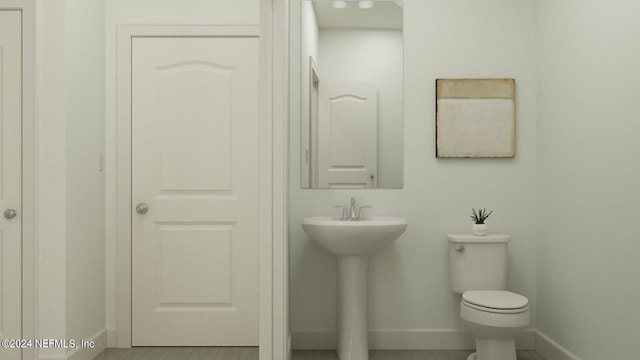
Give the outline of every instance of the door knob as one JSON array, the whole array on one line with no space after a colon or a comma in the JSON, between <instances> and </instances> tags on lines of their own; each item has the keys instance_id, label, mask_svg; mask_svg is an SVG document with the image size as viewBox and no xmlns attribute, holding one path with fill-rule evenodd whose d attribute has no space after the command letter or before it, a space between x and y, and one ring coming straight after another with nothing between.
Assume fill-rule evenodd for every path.
<instances>
[{"instance_id":1,"label":"door knob","mask_svg":"<svg viewBox=\"0 0 640 360\"><path fill-rule=\"evenodd\" d=\"M138 203L136 207L136 211L141 214L145 214L148 212L149 208L149 206L145 203Z\"/></svg>"},{"instance_id":2,"label":"door knob","mask_svg":"<svg viewBox=\"0 0 640 360\"><path fill-rule=\"evenodd\" d=\"M6 209L4 212L4 217L7 219L12 219L16 217L17 215L17 211L14 209Z\"/></svg>"}]
</instances>

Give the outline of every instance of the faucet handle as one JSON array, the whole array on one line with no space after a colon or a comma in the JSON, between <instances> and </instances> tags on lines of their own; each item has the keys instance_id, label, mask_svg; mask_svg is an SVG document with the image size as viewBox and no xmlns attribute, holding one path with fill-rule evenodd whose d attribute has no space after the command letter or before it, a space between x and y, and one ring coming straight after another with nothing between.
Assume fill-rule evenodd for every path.
<instances>
[{"instance_id":1,"label":"faucet handle","mask_svg":"<svg viewBox=\"0 0 640 360\"><path fill-rule=\"evenodd\" d=\"M347 217L347 208L345 206L341 205L335 205L332 207L337 208L342 208L342 215L340 220L345 221Z\"/></svg>"},{"instance_id":2,"label":"faucet handle","mask_svg":"<svg viewBox=\"0 0 640 360\"><path fill-rule=\"evenodd\" d=\"M359 220L361 219L363 210L365 208L372 208L372 206L368 206L366 205L364 206L360 206L358 211L357 218Z\"/></svg>"}]
</instances>

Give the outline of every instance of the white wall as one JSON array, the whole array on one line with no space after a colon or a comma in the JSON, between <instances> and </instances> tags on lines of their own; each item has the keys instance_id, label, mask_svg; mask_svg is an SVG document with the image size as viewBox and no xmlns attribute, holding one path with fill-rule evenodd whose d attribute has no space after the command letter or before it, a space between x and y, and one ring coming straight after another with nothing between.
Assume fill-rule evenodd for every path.
<instances>
[{"instance_id":1,"label":"white wall","mask_svg":"<svg viewBox=\"0 0 640 360\"><path fill-rule=\"evenodd\" d=\"M321 29L319 35L318 65L322 81L326 83L363 83L375 85L377 92L378 115L377 172L377 184L379 188L402 187L403 181L403 103L402 83L403 79L403 39L402 30L353 29Z\"/></svg>"},{"instance_id":2,"label":"white wall","mask_svg":"<svg viewBox=\"0 0 640 360\"><path fill-rule=\"evenodd\" d=\"M105 334L105 281L104 172L99 169L100 154L104 153L104 0L66 0L65 38L66 42L66 149L67 189L66 210L67 214L66 275L67 339L88 339Z\"/></svg>"},{"instance_id":3,"label":"white wall","mask_svg":"<svg viewBox=\"0 0 640 360\"><path fill-rule=\"evenodd\" d=\"M534 314L537 310L536 293L535 231L536 205L536 102L535 1L489 0L484 1L464 0L436 1L406 0L404 12L404 80L405 121L404 126L404 188L400 190L300 190L298 173L298 119L294 103L291 112L291 121L290 267L290 316L293 335L305 331L331 331L335 329L335 258L316 245L303 232L299 223L306 216L333 214L333 204L347 204L349 196L355 196L359 204L373 205L370 214L402 216L410 221L406 233L393 244L370 258L370 329L426 330L459 329L459 298L448 289L446 233L470 232L470 207L485 207L495 210L488 223L493 231L511 234L509 284L511 289L529 297ZM504 77L517 79L517 151L514 159L435 159L435 78Z\"/></svg>"},{"instance_id":4,"label":"white wall","mask_svg":"<svg viewBox=\"0 0 640 360\"><path fill-rule=\"evenodd\" d=\"M66 247L66 150L65 146L66 134L65 92L60 90L65 88L65 42L64 33L65 11L64 0L37 0L36 5L36 87L37 175L37 247L37 336L43 338L65 338L66 325ZM64 349L38 349L40 357L64 354Z\"/></svg>"},{"instance_id":5,"label":"white wall","mask_svg":"<svg viewBox=\"0 0 640 360\"><path fill-rule=\"evenodd\" d=\"M103 0L36 1L37 43L37 85L38 187L38 325L37 334L39 338L89 340L104 334L105 326L104 308L105 304L104 220L104 174L98 171L99 154L104 152L104 51ZM63 357L71 354L71 350L52 348L39 350L37 356L42 359ZM89 358L87 351L77 351L75 359Z\"/></svg>"},{"instance_id":6,"label":"white wall","mask_svg":"<svg viewBox=\"0 0 640 360\"><path fill-rule=\"evenodd\" d=\"M637 358L638 325L640 321L640 312L636 309L640 291L637 278L640 271L637 217L640 194L638 187L640 183L640 126L637 103L640 98L640 45L638 41L640 5L637 1L559 0L538 0L539 87L538 92L539 221L538 232L538 329L582 359L588 360Z\"/></svg>"},{"instance_id":7,"label":"white wall","mask_svg":"<svg viewBox=\"0 0 640 360\"><path fill-rule=\"evenodd\" d=\"M106 183L106 262L107 266L106 281L107 285L106 314L107 328L109 332L109 346L115 346L116 274L115 197L116 113L116 29L119 24L234 24L255 25L260 23L260 0L107 0L105 9L106 75Z\"/></svg>"}]
</instances>

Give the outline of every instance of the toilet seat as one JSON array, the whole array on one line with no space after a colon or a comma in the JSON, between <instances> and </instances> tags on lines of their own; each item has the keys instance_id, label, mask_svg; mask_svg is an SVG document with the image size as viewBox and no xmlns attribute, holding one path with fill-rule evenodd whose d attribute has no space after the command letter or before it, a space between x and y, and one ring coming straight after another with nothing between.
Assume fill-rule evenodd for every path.
<instances>
[{"instance_id":1,"label":"toilet seat","mask_svg":"<svg viewBox=\"0 0 640 360\"><path fill-rule=\"evenodd\" d=\"M473 291L466 291L462 297L462 303L466 306L481 311L503 314L507 314L520 313L528 311L528 299L521 295L506 291L471 290Z\"/></svg>"}]
</instances>

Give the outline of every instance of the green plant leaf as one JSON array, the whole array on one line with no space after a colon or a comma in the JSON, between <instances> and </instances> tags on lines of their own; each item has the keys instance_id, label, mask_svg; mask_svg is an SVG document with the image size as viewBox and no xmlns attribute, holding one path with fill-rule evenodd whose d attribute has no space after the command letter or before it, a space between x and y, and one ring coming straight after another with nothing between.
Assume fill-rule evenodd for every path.
<instances>
[{"instance_id":1,"label":"green plant leaf","mask_svg":"<svg viewBox=\"0 0 640 360\"><path fill-rule=\"evenodd\" d=\"M470 215L470 218L477 224L484 224L486 219L493 213L493 210L487 211L487 209L485 208L479 209L476 211L473 207L472 210L472 215Z\"/></svg>"}]
</instances>

